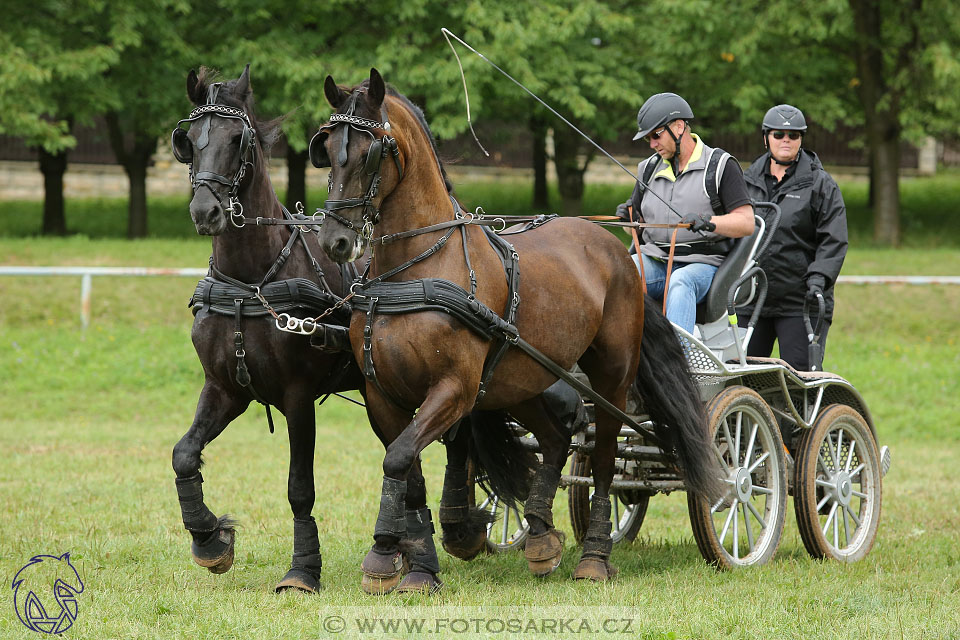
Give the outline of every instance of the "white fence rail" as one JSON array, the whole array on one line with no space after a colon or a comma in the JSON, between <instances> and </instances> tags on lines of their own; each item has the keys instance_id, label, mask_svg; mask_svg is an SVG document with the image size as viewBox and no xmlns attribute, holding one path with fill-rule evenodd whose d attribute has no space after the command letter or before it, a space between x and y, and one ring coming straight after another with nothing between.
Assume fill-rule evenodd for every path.
<instances>
[{"instance_id":1,"label":"white fence rail","mask_svg":"<svg viewBox=\"0 0 960 640\"><path fill-rule=\"evenodd\" d=\"M81 320L84 330L89 326L91 307L92 276L136 277L155 276L184 276L200 278L207 274L207 268L163 268L141 267L91 267L79 266L67 267L45 266L0 266L0 276L81 276ZM923 285L960 285L960 276L916 276L874 275L872 276L840 276L838 280L839 284L886 284Z\"/></svg>"}]
</instances>

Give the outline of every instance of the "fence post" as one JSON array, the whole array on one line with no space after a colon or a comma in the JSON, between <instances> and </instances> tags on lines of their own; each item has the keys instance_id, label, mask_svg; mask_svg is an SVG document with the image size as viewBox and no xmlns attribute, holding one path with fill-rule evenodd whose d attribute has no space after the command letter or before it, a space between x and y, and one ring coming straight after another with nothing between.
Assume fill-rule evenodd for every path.
<instances>
[{"instance_id":1,"label":"fence post","mask_svg":"<svg viewBox=\"0 0 960 640\"><path fill-rule=\"evenodd\" d=\"M81 316L82 328L85 332L90 322L91 306L91 301L92 277L90 273L86 273L82 276L81 291Z\"/></svg>"}]
</instances>

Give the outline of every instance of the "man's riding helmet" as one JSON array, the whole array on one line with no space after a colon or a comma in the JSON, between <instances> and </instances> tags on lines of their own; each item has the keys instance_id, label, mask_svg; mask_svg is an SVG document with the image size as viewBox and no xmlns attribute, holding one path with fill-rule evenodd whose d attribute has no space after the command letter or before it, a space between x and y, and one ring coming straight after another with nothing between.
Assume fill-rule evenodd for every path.
<instances>
[{"instance_id":1,"label":"man's riding helmet","mask_svg":"<svg viewBox=\"0 0 960 640\"><path fill-rule=\"evenodd\" d=\"M658 128L677 119L686 120L694 119L694 115L690 106L683 98L674 93L659 93L648 98L641 107L638 113L638 132L632 140L639 140Z\"/></svg>"}]
</instances>

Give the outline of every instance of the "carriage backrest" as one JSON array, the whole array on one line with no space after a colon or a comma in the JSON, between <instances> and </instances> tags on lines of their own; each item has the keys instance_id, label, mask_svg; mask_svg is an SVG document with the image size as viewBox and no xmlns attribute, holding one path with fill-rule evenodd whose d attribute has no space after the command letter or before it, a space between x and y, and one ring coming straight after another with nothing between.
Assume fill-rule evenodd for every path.
<instances>
[{"instance_id":1,"label":"carriage backrest","mask_svg":"<svg viewBox=\"0 0 960 640\"><path fill-rule=\"evenodd\" d=\"M728 295L731 287L737 279L756 264L757 253L764 236L766 224L762 216L754 213L755 221L754 231L751 235L737 239L733 247L717 271L705 298L697 307L697 324L703 324L713 322L726 315ZM748 304L755 294L756 284L755 279L751 279L739 287L736 296L736 305Z\"/></svg>"}]
</instances>

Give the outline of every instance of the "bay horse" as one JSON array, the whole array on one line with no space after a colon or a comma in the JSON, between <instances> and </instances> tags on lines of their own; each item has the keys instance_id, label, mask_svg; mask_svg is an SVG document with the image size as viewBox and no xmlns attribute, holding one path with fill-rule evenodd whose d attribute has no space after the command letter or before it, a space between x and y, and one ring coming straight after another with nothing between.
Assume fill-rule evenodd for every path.
<instances>
[{"instance_id":1,"label":"bay horse","mask_svg":"<svg viewBox=\"0 0 960 640\"><path fill-rule=\"evenodd\" d=\"M579 364L596 392L622 412L629 386L634 382L654 423L659 443L682 466L688 490L707 498L721 495L720 476L701 403L680 345L668 323L653 323L643 341L657 346L642 356L643 300L639 275L624 246L611 234L584 219L556 219L510 237L512 245L481 227L484 222L461 210L450 190L428 126L419 109L386 83L375 68L367 80L355 87L341 87L328 75L323 90L335 112L310 143L310 154L315 166L331 166L326 216L320 235L321 248L341 265L357 258L366 239L374 250L367 279L355 294L349 339L365 377L368 411L387 436L381 507L374 533L375 543L361 564L364 576L385 576L397 562L405 526L401 505L410 472L421 451L473 410L506 410L537 436L545 459L532 480L524 514L532 530L524 551L533 574L548 575L559 563L564 537L553 527L552 504L568 447L546 410L542 392L558 380L558 372ZM602 581L612 578L609 493L621 420L598 409L596 447L591 457L595 489L583 552L572 578ZM525 348L525 343L554 363L552 370ZM474 428L473 438L482 443L485 434ZM458 230L461 240L446 242Z\"/></svg>"},{"instance_id":2,"label":"bay horse","mask_svg":"<svg viewBox=\"0 0 960 640\"><path fill-rule=\"evenodd\" d=\"M315 400L323 394L362 388L362 378L343 335L344 350L313 348L312 336L279 331L274 317L277 311L316 311L333 306L347 294L357 272L339 267L320 250L315 237L298 227L285 225L255 226L242 212L276 222L289 216L275 194L267 170L268 148L278 138L280 120L263 121L256 118L248 64L238 79L214 83L214 73L204 68L187 76L187 94L195 108L184 122L192 123L189 132L178 125L171 139L176 159L189 164L193 193L189 212L199 234L212 236L211 274L200 283L191 301L195 315L191 337L205 376L193 424L173 449L173 465L184 527L191 533L193 559L214 573L225 573L233 564L236 523L228 516L217 517L203 502L201 451L255 400L266 405L271 430L270 405L286 416L290 453L287 493L294 518L292 565L275 589L319 590L322 563L316 522L311 514L314 504ZM418 462L412 474L410 502L416 509L426 502ZM331 330L349 321L348 311L330 315ZM407 528L407 536L422 537L425 524ZM374 430L383 441L383 435L373 422Z\"/></svg>"}]
</instances>

